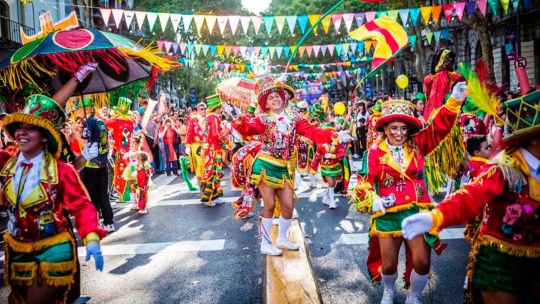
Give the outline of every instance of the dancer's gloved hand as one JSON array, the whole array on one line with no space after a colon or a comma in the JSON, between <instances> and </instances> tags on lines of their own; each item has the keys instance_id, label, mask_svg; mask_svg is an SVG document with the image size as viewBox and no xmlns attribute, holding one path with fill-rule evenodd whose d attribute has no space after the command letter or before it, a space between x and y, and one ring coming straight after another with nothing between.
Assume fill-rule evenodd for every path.
<instances>
[{"instance_id":1,"label":"dancer's gloved hand","mask_svg":"<svg viewBox=\"0 0 540 304\"><path fill-rule=\"evenodd\" d=\"M88 161L89 161L95 158L99 155L98 143L96 142L88 142L85 146L82 152L82 156Z\"/></svg>"},{"instance_id":2,"label":"dancer's gloved hand","mask_svg":"<svg viewBox=\"0 0 540 304\"><path fill-rule=\"evenodd\" d=\"M402 221L402 226L403 234L404 238L410 240L419 235L427 232L432 229L433 221L433 216L429 213L421 212L410 216L406 218Z\"/></svg>"},{"instance_id":3,"label":"dancer's gloved hand","mask_svg":"<svg viewBox=\"0 0 540 304\"><path fill-rule=\"evenodd\" d=\"M343 130L338 132L339 142L342 143L346 143L354 140L354 137L351 136L348 131Z\"/></svg>"},{"instance_id":4,"label":"dancer's gloved hand","mask_svg":"<svg viewBox=\"0 0 540 304\"><path fill-rule=\"evenodd\" d=\"M468 87L466 82L459 82L454 86L451 94L452 98L453 98L458 101L463 101L467 95L467 89Z\"/></svg>"},{"instance_id":5,"label":"dancer's gloved hand","mask_svg":"<svg viewBox=\"0 0 540 304\"><path fill-rule=\"evenodd\" d=\"M385 209L389 208L395 205L395 201L396 201L394 194L390 194L389 196L385 196L381 197L383 205Z\"/></svg>"},{"instance_id":6,"label":"dancer's gloved hand","mask_svg":"<svg viewBox=\"0 0 540 304\"><path fill-rule=\"evenodd\" d=\"M97 242L89 242L86 246L86 252L87 252L86 256L85 261L89 261L91 256L93 257L95 262L96 268L97 270L102 271L103 269L104 262L100 247L100 244Z\"/></svg>"},{"instance_id":7,"label":"dancer's gloved hand","mask_svg":"<svg viewBox=\"0 0 540 304\"><path fill-rule=\"evenodd\" d=\"M96 62L89 62L79 67L79 69L75 72L73 76L79 81L79 83L83 82L86 77L94 71L98 67L98 63Z\"/></svg>"},{"instance_id":8,"label":"dancer's gloved hand","mask_svg":"<svg viewBox=\"0 0 540 304\"><path fill-rule=\"evenodd\" d=\"M236 120L239 116L240 114L239 109L235 106L229 103L224 103L223 106L224 111L232 118Z\"/></svg>"},{"instance_id":9,"label":"dancer's gloved hand","mask_svg":"<svg viewBox=\"0 0 540 304\"><path fill-rule=\"evenodd\" d=\"M372 204L372 208L371 209L372 213L380 212L385 213L385 208L383 203L383 199L381 197L377 197L379 198L374 199Z\"/></svg>"},{"instance_id":10,"label":"dancer's gloved hand","mask_svg":"<svg viewBox=\"0 0 540 304\"><path fill-rule=\"evenodd\" d=\"M186 147L185 150L185 152L188 156L191 155L191 148L190 147Z\"/></svg>"}]
</instances>

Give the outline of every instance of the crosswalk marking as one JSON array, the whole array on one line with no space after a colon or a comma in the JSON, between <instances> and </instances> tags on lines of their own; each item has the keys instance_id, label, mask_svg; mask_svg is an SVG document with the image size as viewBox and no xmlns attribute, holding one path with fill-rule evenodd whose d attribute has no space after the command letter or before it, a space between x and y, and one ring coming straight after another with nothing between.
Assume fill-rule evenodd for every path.
<instances>
[{"instance_id":1,"label":"crosswalk marking","mask_svg":"<svg viewBox=\"0 0 540 304\"><path fill-rule=\"evenodd\" d=\"M219 239L217 240L185 241L177 242L164 242L156 243L134 244L103 245L101 247L102 254L105 256L130 255L144 254L167 253L193 252L210 251L219 251L224 249L225 241L224 239ZM78 257L86 257L86 251L85 247L78 247Z\"/></svg>"},{"instance_id":2,"label":"crosswalk marking","mask_svg":"<svg viewBox=\"0 0 540 304\"><path fill-rule=\"evenodd\" d=\"M364 245L368 244L369 237L368 233L353 233L349 234L342 234L339 239L338 243L342 244L351 245ZM464 228L449 228L441 231L439 237L444 240L461 239L465 238L463 237Z\"/></svg>"}]
</instances>

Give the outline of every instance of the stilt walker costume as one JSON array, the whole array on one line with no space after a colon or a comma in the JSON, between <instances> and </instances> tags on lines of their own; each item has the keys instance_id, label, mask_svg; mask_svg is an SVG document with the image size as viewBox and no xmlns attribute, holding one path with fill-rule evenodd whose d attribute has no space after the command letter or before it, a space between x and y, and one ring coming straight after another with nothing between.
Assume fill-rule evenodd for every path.
<instances>
[{"instance_id":1,"label":"stilt walker costume","mask_svg":"<svg viewBox=\"0 0 540 304\"><path fill-rule=\"evenodd\" d=\"M410 238L427 230L436 233L447 227L462 224L483 213L483 219L476 239L471 247L467 269L467 275L469 291L467 301L481 303L476 291L482 291L482 296L492 295L493 301L503 302L502 295L506 303L519 303L524 295L530 295L532 302L540 302L537 292L540 288L540 190L540 177L539 173L540 155L540 143L538 139L540 132L540 90L521 97L504 103L507 121L513 133L503 138L504 150L489 162L489 167L472 183L466 184L459 190L442 202L429 213L415 215L405 219L402 225L405 238Z\"/></svg>"},{"instance_id":2,"label":"stilt walker costume","mask_svg":"<svg viewBox=\"0 0 540 304\"><path fill-rule=\"evenodd\" d=\"M324 130L310 124L307 120L303 119L295 112L291 112L287 110L285 95L283 86L270 80L263 79L259 82L258 99L259 105L264 113L254 118L250 118L245 115L237 117L229 104L225 109L231 116L238 118L233 121L233 126L240 134L248 136L253 135L261 135L262 148L255 157L251 172L251 181L254 185L258 185L265 200L265 209L262 214L266 216L262 218L261 231L262 236L261 253L273 255L278 255L282 253L280 249L273 245L269 235L272 224L272 215L267 213L274 212L273 208L268 209L269 204L276 200L268 201L264 196L263 189L268 193L274 194L279 191L291 191L281 193L290 193L289 201L280 201L281 208L281 215L279 219L279 233L276 242L277 246L292 250L298 250L299 246L288 241L286 237L291 220L294 182L288 167L294 148L294 140L297 134L307 137L317 144L332 143L337 143L338 139L337 134L329 130ZM288 213L284 216L285 206Z\"/></svg>"},{"instance_id":3,"label":"stilt walker costume","mask_svg":"<svg viewBox=\"0 0 540 304\"><path fill-rule=\"evenodd\" d=\"M131 200L129 186L123 176L124 170L129 166L129 159L124 156L129 153L131 146L131 138L135 125L133 118L130 112L132 102L130 99L120 96L117 107L113 108L116 117L106 121L107 126L113 135L114 143L114 149L113 153L115 161L113 180L114 189L119 193L119 202L127 202Z\"/></svg>"},{"instance_id":4,"label":"stilt walker costume","mask_svg":"<svg viewBox=\"0 0 540 304\"><path fill-rule=\"evenodd\" d=\"M448 134L458 118L458 114L460 110L462 94L458 87L454 98L450 98L433 119L433 123L428 124L423 130L421 121L414 117L414 105L407 101L401 100L394 100L386 101L382 106L382 116L377 120L376 127L378 131L385 131L380 141L372 146L368 152L367 159L368 173L364 178L359 176L359 184L354 188L352 201L359 212L371 214L369 253L367 263L369 273L373 282L382 279L385 288L382 303L392 303L394 295L394 285L397 277L397 273L390 274L382 272L382 257L381 253L383 240L378 238L402 238L401 221L409 215L428 211L434 207L427 192L423 174L424 166L424 156L431 152ZM419 275L415 266L412 270L414 253L407 256L407 269L405 275L406 283L411 285L411 290L423 291L429 274L429 267L426 274ZM389 125L395 122L402 122L407 126L406 139L402 140L403 144L398 146L391 146L391 140L395 140L394 130ZM422 242L440 254L445 247L434 234L424 234ZM406 243L407 251L413 253L421 248L414 248ZM419 294L408 294L414 298L419 298Z\"/></svg>"},{"instance_id":5,"label":"stilt walker costume","mask_svg":"<svg viewBox=\"0 0 540 304\"><path fill-rule=\"evenodd\" d=\"M204 172L204 158L202 158L202 147L206 140L206 132L207 130L205 116L204 114L194 113L189 118L187 122L186 141L186 153L189 157L190 171L195 173L198 180L202 179ZM203 103L199 103L197 106L197 110L202 109L206 110L207 106Z\"/></svg>"},{"instance_id":6,"label":"stilt walker costume","mask_svg":"<svg viewBox=\"0 0 540 304\"><path fill-rule=\"evenodd\" d=\"M223 195L223 191L220 187L221 180L223 176L223 168L222 151L223 139L221 135L221 120L216 110L221 109L222 104L219 95L213 95L206 98L207 104L207 110L206 121L207 131L206 142L203 147L202 156L204 159L204 173L200 183L201 195L201 201L203 205L214 206L221 201L215 201L217 198Z\"/></svg>"},{"instance_id":7,"label":"stilt walker costume","mask_svg":"<svg viewBox=\"0 0 540 304\"><path fill-rule=\"evenodd\" d=\"M75 217L75 226L86 247L88 260L91 254L95 259L97 268L101 270L104 264L98 241L107 234L99 227L97 212L76 172L72 166L57 160L62 150L62 143L58 129L65 121L65 113L51 98L41 95L32 95L27 100L26 106L22 112L8 115L3 120L6 130L19 144L21 151L18 156L13 157L0 150L0 181L3 186L2 201L8 205L8 220L7 231L4 235L5 245L5 282L11 286L9 303L26 303L32 289L28 287L54 287L54 294L48 293L50 302L64 303L68 292L74 282L77 258L75 237L70 231L68 213ZM46 140L45 144L28 152L28 144L36 140L35 133L37 129ZM38 153L36 157L28 160L25 153Z\"/></svg>"}]
</instances>

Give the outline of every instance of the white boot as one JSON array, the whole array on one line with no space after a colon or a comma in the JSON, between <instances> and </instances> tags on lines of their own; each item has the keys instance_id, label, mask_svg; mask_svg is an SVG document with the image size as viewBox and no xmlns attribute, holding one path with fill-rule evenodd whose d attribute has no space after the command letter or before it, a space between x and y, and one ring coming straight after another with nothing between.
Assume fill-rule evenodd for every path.
<instances>
[{"instance_id":1,"label":"white boot","mask_svg":"<svg viewBox=\"0 0 540 304\"><path fill-rule=\"evenodd\" d=\"M323 197L322 201L324 205L330 206L331 201L330 200L329 195L329 191L327 188L327 191L326 191L324 196Z\"/></svg>"},{"instance_id":2,"label":"white boot","mask_svg":"<svg viewBox=\"0 0 540 304\"><path fill-rule=\"evenodd\" d=\"M315 188L317 187L317 183L315 175L311 175L310 173L310 188Z\"/></svg>"},{"instance_id":3,"label":"white boot","mask_svg":"<svg viewBox=\"0 0 540 304\"><path fill-rule=\"evenodd\" d=\"M295 172L294 189L294 190L298 190L299 186L301 183L302 179L299 173L297 172Z\"/></svg>"},{"instance_id":4,"label":"white boot","mask_svg":"<svg viewBox=\"0 0 540 304\"><path fill-rule=\"evenodd\" d=\"M281 250L272 244L270 234L272 226L273 218L267 218L261 217L260 234L261 232L261 244L260 248L261 254L264 254L273 256L277 256L282 254Z\"/></svg>"},{"instance_id":5,"label":"white boot","mask_svg":"<svg viewBox=\"0 0 540 304\"><path fill-rule=\"evenodd\" d=\"M414 268L411 273L410 282L410 288L405 303L408 304L422 304L421 296L422 298L422 293L429 279L429 273L425 275L420 275L416 273Z\"/></svg>"},{"instance_id":6,"label":"white boot","mask_svg":"<svg viewBox=\"0 0 540 304\"><path fill-rule=\"evenodd\" d=\"M394 302L395 288L395 283L397 279L397 272L395 273L390 275L386 275L381 273L384 289L383 296L380 303L383 304L393 304Z\"/></svg>"},{"instance_id":7,"label":"white boot","mask_svg":"<svg viewBox=\"0 0 540 304\"><path fill-rule=\"evenodd\" d=\"M329 187L328 189L329 207L331 209L336 209L337 207L337 203L334 196L334 188L336 187Z\"/></svg>"},{"instance_id":8,"label":"white boot","mask_svg":"<svg viewBox=\"0 0 540 304\"><path fill-rule=\"evenodd\" d=\"M284 218L280 216L279 219L279 226L278 237L276 240L276 244L278 248L292 250L298 250L300 246L297 244L291 242L287 239L287 235L292 219L284 219Z\"/></svg>"}]
</instances>

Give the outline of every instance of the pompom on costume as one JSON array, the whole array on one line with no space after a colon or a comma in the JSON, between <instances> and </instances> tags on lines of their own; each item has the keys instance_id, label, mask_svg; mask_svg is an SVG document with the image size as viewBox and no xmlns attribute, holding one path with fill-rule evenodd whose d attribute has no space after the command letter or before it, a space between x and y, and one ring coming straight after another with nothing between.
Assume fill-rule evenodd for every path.
<instances>
[{"instance_id":1,"label":"pompom on costume","mask_svg":"<svg viewBox=\"0 0 540 304\"><path fill-rule=\"evenodd\" d=\"M522 147L530 139L536 139L540 133L540 91L536 91L519 98L503 103L506 112L507 124L512 131L510 135L505 136L502 143L505 149L489 162L488 166L474 182L465 185L431 211L433 222L433 231L439 231L446 227L465 223L476 216L483 216L476 238L471 247L467 269L468 293L468 302L476 302L473 289L485 291L502 291L520 295L527 293L526 287L534 288L540 284L538 273L540 269L540 222L538 221L540 213L540 184L537 173L532 171L530 163L537 158Z\"/></svg>"},{"instance_id":2,"label":"pompom on costume","mask_svg":"<svg viewBox=\"0 0 540 304\"><path fill-rule=\"evenodd\" d=\"M381 108L381 116L375 124L375 130L382 131L389 122L398 121L406 123L409 129L410 139L402 146L391 147L386 139L381 139L367 151L367 175L358 177L359 182L353 191L352 202L360 213L371 214L369 255L367 262L369 274L374 282L380 280L381 258L378 237L402 237L401 224L402 219L412 214L428 211L434 207L429 197L424 179L424 156L434 150L437 146L449 133L457 118L461 103L451 98L448 103L442 107L435 116L432 123L422 129L422 122L414 116L414 105L407 101L401 100L392 100L384 102ZM394 196L396 202L384 212L372 212L372 204L376 198ZM425 234L424 239L429 247L440 253L445 247L434 234ZM407 268L405 278L408 285L412 265L407 262Z\"/></svg>"},{"instance_id":3,"label":"pompom on costume","mask_svg":"<svg viewBox=\"0 0 540 304\"><path fill-rule=\"evenodd\" d=\"M62 150L62 143L58 129L65 121L65 113L51 98L41 95L32 95L27 100L27 104L22 112L8 115L3 119L6 129L12 138L21 124L31 125L39 128L47 139L46 145L40 154L28 163L20 160L22 154L14 158L0 150L0 180L4 186L3 199L8 205L8 229L4 235L5 245L5 282L11 286L10 303L24 301L26 287L48 285L59 289L58 298L50 300L59 303L64 303L68 292L75 280L76 262L76 241L69 229L69 218L65 216L65 211L75 217L75 226L84 243L97 242L107 234L98 224L98 214L76 172L72 166L57 160ZM41 166L31 171L34 164Z\"/></svg>"},{"instance_id":4,"label":"pompom on costume","mask_svg":"<svg viewBox=\"0 0 540 304\"><path fill-rule=\"evenodd\" d=\"M113 186L120 196L119 197L119 202L126 202L130 200L130 193L129 186L123 175L124 170L129 166L129 159L124 156L129 153L131 145L131 139L135 126L135 122L130 112L132 101L129 99L121 96L118 101L118 105L113 109L116 116L110 119L105 122L107 126L113 135L114 143L114 154L115 160L113 180Z\"/></svg>"}]
</instances>

